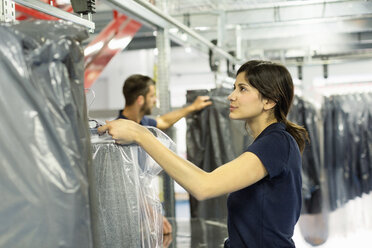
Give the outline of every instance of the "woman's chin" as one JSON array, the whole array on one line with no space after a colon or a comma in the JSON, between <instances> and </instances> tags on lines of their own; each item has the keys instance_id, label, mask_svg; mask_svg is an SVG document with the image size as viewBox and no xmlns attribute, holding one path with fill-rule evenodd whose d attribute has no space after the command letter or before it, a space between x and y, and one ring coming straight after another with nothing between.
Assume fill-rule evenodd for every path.
<instances>
[{"instance_id":1,"label":"woman's chin","mask_svg":"<svg viewBox=\"0 0 372 248\"><path fill-rule=\"evenodd\" d=\"M230 112L229 117L231 120L241 120L246 121L247 119L241 116L239 116L235 114Z\"/></svg>"},{"instance_id":2,"label":"woman's chin","mask_svg":"<svg viewBox=\"0 0 372 248\"><path fill-rule=\"evenodd\" d=\"M234 120L238 119L236 117L236 115L235 115L231 112L230 111L229 117L230 119Z\"/></svg>"}]
</instances>

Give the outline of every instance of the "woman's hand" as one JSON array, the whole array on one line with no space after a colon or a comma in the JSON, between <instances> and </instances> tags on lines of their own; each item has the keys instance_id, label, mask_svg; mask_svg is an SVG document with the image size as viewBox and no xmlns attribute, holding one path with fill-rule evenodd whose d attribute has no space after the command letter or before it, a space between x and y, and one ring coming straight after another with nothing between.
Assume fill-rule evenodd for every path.
<instances>
[{"instance_id":1,"label":"woman's hand","mask_svg":"<svg viewBox=\"0 0 372 248\"><path fill-rule=\"evenodd\" d=\"M141 133L144 133L149 130L144 127L131 120L117 119L119 120L110 121L106 121L106 125L102 126L98 128L98 133L101 134L105 133L107 131L109 135L111 135L115 142L119 144L130 144L136 142L138 142L138 139Z\"/></svg>"}]
</instances>

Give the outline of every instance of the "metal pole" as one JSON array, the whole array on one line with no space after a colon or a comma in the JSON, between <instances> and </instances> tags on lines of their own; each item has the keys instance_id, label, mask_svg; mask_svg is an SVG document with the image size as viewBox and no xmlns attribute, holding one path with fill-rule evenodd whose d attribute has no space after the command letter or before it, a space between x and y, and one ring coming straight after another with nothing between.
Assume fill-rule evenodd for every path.
<instances>
[{"instance_id":1,"label":"metal pole","mask_svg":"<svg viewBox=\"0 0 372 248\"><path fill-rule=\"evenodd\" d=\"M160 106L160 113L165 114L171 110L170 105L169 79L170 65L170 42L168 28L157 27L156 45L158 50L158 59L157 63L158 65L157 90L159 98ZM164 203L165 215L169 217L175 217L175 206L174 185L174 181L165 173L163 173L163 187ZM166 12L166 2L164 1L159 1L161 6L158 7Z\"/></svg>"}]
</instances>

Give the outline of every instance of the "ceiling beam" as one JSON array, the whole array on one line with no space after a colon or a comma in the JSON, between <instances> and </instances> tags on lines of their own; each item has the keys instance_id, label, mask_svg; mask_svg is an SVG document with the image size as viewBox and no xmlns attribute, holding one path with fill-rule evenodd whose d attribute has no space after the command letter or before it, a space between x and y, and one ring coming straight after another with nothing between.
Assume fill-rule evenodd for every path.
<instances>
[{"instance_id":1,"label":"ceiling beam","mask_svg":"<svg viewBox=\"0 0 372 248\"><path fill-rule=\"evenodd\" d=\"M230 54L219 47L216 46L211 42L207 39L169 15L165 14L156 7L150 3L145 1L139 0L103 0L116 9L130 15L136 19L141 22L143 21L157 27L164 28L176 27L179 31L196 40L201 44L207 47L212 50L217 54L222 57L234 63L239 62L237 58L230 55ZM175 34L169 33L173 36Z\"/></svg>"},{"instance_id":2,"label":"ceiling beam","mask_svg":"<svg viewBox=\"0 0 372 248\"><path fill-rule=\"evenodd\" d=\"M65 11L56 7L54 7L48 4L35 0L15 0L13 1L19 4L41 12L61 19L69 21L88 28L91 32L93 32L95 28L95 23L89 20L87 20L76 15Z\"/></svg>"}]
</instances>

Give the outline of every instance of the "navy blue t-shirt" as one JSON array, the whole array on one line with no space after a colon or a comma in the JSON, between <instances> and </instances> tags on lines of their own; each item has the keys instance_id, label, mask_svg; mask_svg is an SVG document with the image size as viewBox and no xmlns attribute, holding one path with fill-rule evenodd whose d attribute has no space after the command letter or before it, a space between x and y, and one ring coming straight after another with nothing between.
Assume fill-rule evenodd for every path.
<instances>
[{"instance_id":1,"label":"navy blue t-shirt","mask_svg":"<svg viewBox=\"0 0 372 248\"><path fill-rule=\"evenodd\" d=\"M151 126L156 127L157 125L157 121L154 119L144 116L140 122L141 125L146 126ZM119 117L118 115L117 119L128 119L127 117L122 114L123 109L119 111Z\"/></svg>"},{"instance_id":2,"label":"navy blue t-shirt","mask_svg":"<svg viewBox=\"0 0 372 248\"><path fill-rule=\"evenodd\" d=\"M250 186L230 194L227 201L228 209L228 228L229 238L226 243L232 248L241 248L245 247L252 248L287 248L296 247L292 239L294 227L299 217L301 208L301 188L302 184L301 171L301 155L297 144L294 138L286 131L284 123L274 123L265 129L246 150L246 152L252 152L259 158L267 170L268 174L265 178Z\"/></svg>"}]
</instances>

